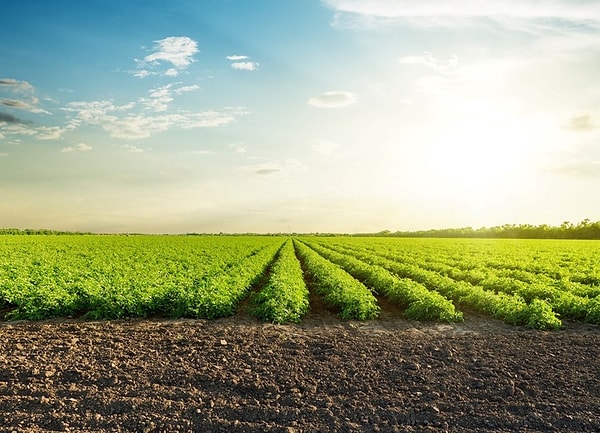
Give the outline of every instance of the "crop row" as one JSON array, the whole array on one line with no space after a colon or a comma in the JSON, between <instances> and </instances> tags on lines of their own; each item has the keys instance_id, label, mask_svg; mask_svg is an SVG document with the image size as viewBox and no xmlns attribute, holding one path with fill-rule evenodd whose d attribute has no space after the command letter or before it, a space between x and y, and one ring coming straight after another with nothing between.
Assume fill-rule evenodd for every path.
<instances>
[{"instance_id":1,"label":"crop row","mask_svg":"<svg viewBox=\"0 0 600 433\"><path fill-rule=\"evenodd\" d=\"M314 243L307 243L311 248L325 258L337 264L350 274L363 282L392 301L406 308L403 314L410 319L423 320L446 321L450 322L462 320L462 313L456 311L453 303L435 291L431 291L421 284L408 278L399 278L381 266L367 263L349 255L343 254Z\"/></svg>"},{"instance_id":2,"label":"crop row","mask_svg":"<svg viewBox=\"0 0 600 433\"><path fill-rule=\"evenodd\" d=\"M480 285L488 289L498 291L507 291L507 287L513 286L527 299L537 297L547 298L549 294L553 298L559 296L559 292L570 292L576 296L593 297L600 295L600 286L596 281L593 271L586 269L584 275L582 270L572 275L566 270L554 266L554 271L549 271L551 266L546 259L546 270L542 271L534 269L528 270L515 265L510 259L504 265L497 259L493 262L493 266L479 257L472 258L467 254L457 254L453 256L428 254L403 254L396 251L375 246L364 245L367 249L392 260L407 262L444 274L456 280L466 281L476 285Z\"/></svg>"},{"instance_id":3,"label":"crop row","mask_svg":"<svg viewBox=\"0 0 600 433\"><path fill-rule=\"evenodd\" d=\"M295 239L294 244L300 259L303 263L308 274L315 284L315 291L324 296L325 302L335 308L340 309L340 318L362 320L373 319L379 315L379 307L376 299L369 289L339 267L324 258L301 242Z\"/></svg>"},{"instance_id":4,"label":"crop row","mask_svg":"<svg viewBox=\"0 0 600 433\"><path fill-rule=\"evenodd\" d=\"M295 255L292 241L288 240L281 249L275 262L270 269L267 283L252 299L252 314L261 319L275 323L299 322L309 309L309 292L304 280L303 273L299 262Z\"/></svg>"},{"instance_id":5,"label":"crop row","mask_svg":"<svg viewBox=\"0 0 600 433\"><path fill-rule=\"evenodd\" d=\"M581 284L569 282L565 280L555 281L543 275L530 274L523 271L518 271L520 278L505 276L507 273L494 268L480 268L464 270L441 264L434 258L408 259L401 260L394 254L374 248L366 248L364 251L406 266L413 266L416 270L429 271L455 281L463 281L472 285L494 293L521 297L527 304L542 305L539 301L547 302L555 314L565 319L576 320L581 320L591 323L600 323L600 299L598 295L599 287L585 286L586 290L581 288ZM361 249L351 249L352 253L356 254ZM511 315L509 320L513 320Z\"/></svg>"},{"instance_id":6,"label":"crop row","mask_svg":"<svg viewBox=\"0 0 600 433\"><path fill-rule=\"evenodd\" d=\"M280 247L280 243L273 243L235 265L226 272L220 273L209 279L202 280L196 285L184 288L175 293L172 308L168 304L166 310L177 316L205 318L210 319L234 314L237 305L246 295L249 289L260 281L265 271L275 256ZM169 297L169 301L173 298Z\"/></svg>"},{"instance_id":7,"label":"crop row","mask_svg":"<svg viewBox=\"0 0 600 433\"><path fill-rule=\"evenodd\" d=\"M455 239L410 239L370 238L336 238L336 242L341 242L349 246L353 245L386 252L401 261L416 261L431 260L464 270L496 270L503 275L516 277L520 275L530 279L535 275L558 282L566 281L593 286L600 286L600 258L597 241L531 240L527 241L519 240L477 239L473 240Z\"/></svg>"},{"instance_id":8,"label":"crop row","mask_svg":"<svg viewBox=\"0 0 600 433\"><path fill-rule=\"evenodd\" d=\"M513 325L525 325L529 327L540 329L557 329L563 324L553 311L549 304L543 300L535 299L529 304L520 296L515 294L498 293L461 281L455 281L450 278L411 264L403 263L389 259L355 247L351 248L338 245L327 244L328 246L344 254L351 255L368 263L380 266L401 277L410 279L419 282L429 289L434 290L457 303L491 315Z\"/></svg>"}]
</instances>

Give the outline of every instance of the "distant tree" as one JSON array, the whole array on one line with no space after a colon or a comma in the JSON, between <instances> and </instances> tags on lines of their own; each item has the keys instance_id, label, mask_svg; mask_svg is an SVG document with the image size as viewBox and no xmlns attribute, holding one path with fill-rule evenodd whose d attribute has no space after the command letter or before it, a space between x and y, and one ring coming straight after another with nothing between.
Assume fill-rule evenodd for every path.
<instances>
[{"instance_id":1,"label":"distant tree","mask_svg":"<svg viewBox=\"0 0 600 433\"><path fill-rule=\"evenodd\" d=\"M374 236L415 237L465 238L495 238L518 239L600 239L600 221L592 223L590 219L585 219L576 225L569 222L565 221L558 227L545 224L539 225L523 224L519 225L513 224L507 224L500 226L488 227L483 227L476 229L470 227L458 228L436 229L421 231L398 231L391 233L387 230L369 235Z\"/></svg>"}]
</instances>

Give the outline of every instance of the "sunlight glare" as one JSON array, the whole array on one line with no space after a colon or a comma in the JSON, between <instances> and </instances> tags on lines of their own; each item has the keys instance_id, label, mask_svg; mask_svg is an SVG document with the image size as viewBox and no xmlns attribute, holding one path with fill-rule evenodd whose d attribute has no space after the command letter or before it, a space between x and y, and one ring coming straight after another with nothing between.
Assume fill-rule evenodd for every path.
<instances>
[{"instance_id":1,"label":"sunlight glare","mask_svg":"<svg viewBox=\"0 0 600 433\"><path fill-rule=\"evenodd\" d=\"M431 165L428 171L433 182L444 191L446 196L450 195L460 202L486 202L509 195L524 181L523 174L527 164L529 146L528 141L529 137L525 128L514 122L505 122L499 123L491 119L467 124L458 124L448 129L433 145L429 156Z\"/></svg>"}]
</instances>

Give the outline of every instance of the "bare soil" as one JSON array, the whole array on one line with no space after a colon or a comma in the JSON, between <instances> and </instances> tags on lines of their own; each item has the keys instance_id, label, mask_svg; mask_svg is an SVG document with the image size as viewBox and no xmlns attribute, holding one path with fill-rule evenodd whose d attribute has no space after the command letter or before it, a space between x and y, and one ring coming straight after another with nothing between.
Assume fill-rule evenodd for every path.
<instances>
[{"instance_id":1,"label":"bare soil","mask_svg":"<svg viewBox=\"0 0 600 433\"><path fill-rule=\"evenodd\" d=\"M316 301L306 319L299 325L275 325L261 323L242 312L233 317L211 321L154 319L95 322L68 319L39 322L10 322L0 324L0 432L286 432L596 432L600 431L600 326L569 324L561 331L543 332L508 326L487 317L467 313L464 324L432 324L403 320L398 308L384 303L381 319L363 323L342 321Z\"/></svg>"}]
</instances>

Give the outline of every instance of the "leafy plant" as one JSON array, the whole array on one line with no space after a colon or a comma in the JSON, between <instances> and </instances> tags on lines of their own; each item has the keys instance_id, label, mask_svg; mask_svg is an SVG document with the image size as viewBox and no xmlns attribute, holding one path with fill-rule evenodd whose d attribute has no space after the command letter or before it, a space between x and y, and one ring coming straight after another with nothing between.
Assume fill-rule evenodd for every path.
<instances>
[{"instance_id":1,"label":"leafy plant","mask_svg":"<svg viewBox=\"0 0 600 433\"><path fill-rule=\"evenodd\" d=\"M379 313L379 307L373 294L361 283L339 267L325 259L301 242L295 240L294 245L299 256L309 274L316 284L315 288L318 293L324 296L325 302L339 310L339 316L344 319L368 320L377 317Z\"/></svg>"},{"instance_id":2,"label":"leafy plant","mask_svg":"<svg viewBox=\"0 0 600 433\"><path fill-rule=\"evenodd\" d=\"M305 283L303 273L298 260L295 255L292 241L288 240L283 246L275 262L271 267L268 282L257 295L253 297L252 302L253 307L251 313L261 319L276 323L299 322L304 314L309 310L309 292Z\"/></svg>"}]
</instances>

